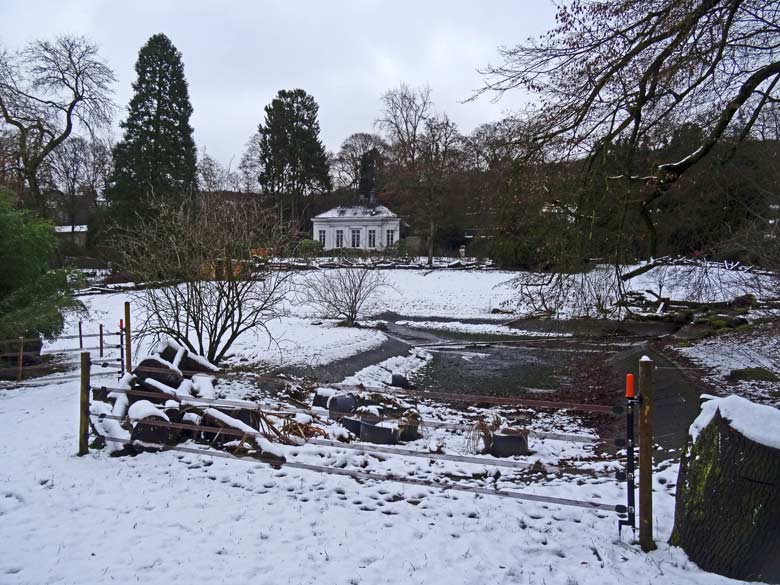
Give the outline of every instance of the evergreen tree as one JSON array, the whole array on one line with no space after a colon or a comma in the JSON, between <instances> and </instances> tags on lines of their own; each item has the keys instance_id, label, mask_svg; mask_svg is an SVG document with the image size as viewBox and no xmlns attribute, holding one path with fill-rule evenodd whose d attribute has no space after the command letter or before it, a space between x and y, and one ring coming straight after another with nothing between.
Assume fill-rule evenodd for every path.
<instances>
[{"instance_id":1,"label":"evergreen tree","mask_svg":"<svg viewBox=\"0 0 780 585\"><path fill-rule=\"evenodd\" d=\"M373 204L375 193L379 190L378 177L382 161L381 153L375 148L364 153L360 158L358 193L362 201L367 201Z\"/></svg>"},{"instance_id":2,"label":"evergreen tree","mask_svg":"<svg viewBox=\"0 0 780 585\"><path fill-rule=\"evenodd\" d=\"M265 122L259 125L257 134L252 138L242 161L244 172L251 175L259 182L262 192L272 198L277 208L280 221L300 224L303 218L304 198L312 194L329 190L331 186L327 156L324 147L319 138L318 106L314 98L301 89L279 91L276 98L265 108Z\"/></svg>"},{"instance_id":3,"label":"evergreen tree","mask_svg":"<svg viewBox=\"0 0 780 585\"><path fill-rule=\"evenodd\" d=\"M134 94L129 105L127 119L120 125L124 130L124 138L114 149L114 171L110 188L107 194L114 219L121 223L131 223L135 213L142 215L149 209L149 198L154 197L182 199L190 196L197 190L197 170L196 149L189 120L193 110L189 98L181 55L166 35L156 34L150 38L140 51L136 67L137 78L133 85Z\"/></svg>"}]
</instances>

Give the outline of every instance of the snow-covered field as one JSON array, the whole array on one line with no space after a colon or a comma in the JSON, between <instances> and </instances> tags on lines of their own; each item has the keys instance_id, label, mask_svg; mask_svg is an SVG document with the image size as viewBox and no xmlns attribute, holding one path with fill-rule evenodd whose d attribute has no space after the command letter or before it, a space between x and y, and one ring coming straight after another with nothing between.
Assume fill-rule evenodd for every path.
<instances>
[{"instance_id":1,"label":"snow-covered field","mask_svg":"<svg viewBox=\"0 0 780 585\"><path fill-rule=\"evenodd\" d=\"M664 462L655 475L654 505L657 551L646 556L632 542L627 530L619 540L616 513L389 482L365 481L291 468L274 469L262 463L169 452L114 458L102 449L77 458L78 382L46 383L45 377L37 388L0 389L0 584L156 583L361 584L398 583L594 585L631 583L716 585L735 582L697 569L681 551L665 544L672 529L677 463ZM380 455L333 447L286 448L289 461L404 476L438 482L616 504L625 503L625 487L613 477L618 464L597 453L593 445L543 438L542 432L589 433L572 414L558 413L536 416L530 421L532 455L516 459L518 463L539 464L530 472L495 466L487 456L479 463L447 461L396 454ZM459 319L467 331L469 319L493 319L489 333L501 333L507 316L490 313L517 297L508 281L517 274L494 271L391 271L387 275L393 287L385 289L369 313L393 312L402 316ZM386 337L378 330L337 327L300 300L290 299L281 318L268 323L274 341L264 333L243 335L236 345L233 363L263 368L284 365L319 365L376 348ZM363 369L342 382L372 386L387 384L391 372L412 376L430 360L430 354L419 349ZM422 452L441 447L445 453L464 454L467 440L462 431L430 425L419 440L404 447ZM100 321L115 329L126 293L84 296L92 324ZM466 425L485 412L421 404L422 418ZM230 398L242 398L251 384L233 380L222 388ZM48 350L74 346L73 339L49 343ZM70 366L75 373L76 354L70 354ZM66 333L74 334L77 326L71 322Z\"/></svg>"},{"instance_id":2,"label":"snow-covered field","mask_svg":"<svg viewBox=\"0 0 780 585\"><path fill-rule=\"evenodd\" d=\"M265 584L290 583L449 583L620 584L636 580L657 584L711 584L732 582L697 570L680 551L664 543L671 529L676 465L656 473L657 551L646 556L630 543L630 532L618 539L615 513L589 510L383 482L363 482L301 470L275 469L263 464L171 452L114 458L99 450L76 458L77 383L0 391L0 583L207 583L216 581ZM306 457L325 465L409 473L422 477L444 471L477 478L497 488L613 503L623 502L623 487L611 478L610 465L583 460L582 465L604 471L597 478L553 471L517 481L505 468L499 478L489 465L456 464L394 455L379 457L355 452L315 449Z\"/></svg>"},{"instance_id":3,"label":"snow-covered field","mask_svg":"<svg viewBox=\"0 0 780 585\"><path fill-rule=\"evenodd\" d=\"M552 334L547 332L533 331L518 329L499 324L494 324L464 323L456 321L410 321L400 320L395 324L413 328L426 329L437 331L444 331L476 335L514 336L531 337L545 337L554 336L558 337L572 335L558 333Z\"/></svg>"},{"instance_id":4,"label":"snow-covered field","mask_svg":"<svg viewBox=\"0 0 780 585\"><path fill-rule=\"evenodd\" d=\"M381 345L387 336L377 330L338 327L335 321L324 319L318 309L305 302L300 290L302 277L295 274L290 295L281 308L282 315L267 322L268 331L247 332L240 337L232 349L230 363L256 366L261 369L283 366L316 366L353 356ZM388 270L387 275L390 286L381 289L380 294L366 309L366 316L388 311L405 316L507 320L508 315L492 314L491 310L513 297L514 289L506 284L513 273L493 271L441 271L435 272ZM80 298L89 312L84 318L84 333L97 333L97 324L102 322L107 330L115 331L124 314L124 302L130 300L133 323L139 323L142 317L132 293L119 292L111 294L87 295ZM46 351L55 352L59 349L73 347L73 340L62 340L47 344ZM77 319L71 319L63 335L75 335L78 331ZM136 348L139 355L147 354L153 340L146 340ZM74 353L71 357L74 364L77 357Z\"/></svg>"},{"instance_id":5,"label":"snow-covered field","mask_svg":"<svg viewBox=\"0 0 780 585\"><path fill-rule=\"evenodd\" d=\"M701 367L706 380L722 394L736 394L758 402L780 406L780 347L780 333L777 324L771 323L758 326L748 331L735 331L697 341L688 347L678 347L676 351ZM774 381L729 379L729 375L735 370L740 370L747 368L760 368L774 375L778 379Z\"/></svg>"}]
</instances>

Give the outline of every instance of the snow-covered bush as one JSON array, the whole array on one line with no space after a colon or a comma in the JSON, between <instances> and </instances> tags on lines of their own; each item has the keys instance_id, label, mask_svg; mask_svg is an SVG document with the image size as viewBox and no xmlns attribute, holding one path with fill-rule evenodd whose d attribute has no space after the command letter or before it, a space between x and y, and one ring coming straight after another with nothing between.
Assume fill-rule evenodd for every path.
<instances>
[{"instance_id":1,"label":"snow-covered bush","mask_svg":"<svg viewBox=\"0 0 780 585\"><path fill-rule=\"evenodd\" d=\"M303 295L305 300L319 310L324 317L342 319L349 325L353 325L370 302L374 300L382 289L389 286L384 272L365 268L347 268L324 271L320 273L310 273L304 278L303 287Z\"/></svg>"},{"instance_id":2,"label":"snow-covered bush","mask_svg":"<svg viewBox=\"0 0 780 585\"><path fill-rule=\"evenodd\" d=\"M250 251L255 248L278 249L284 245L287 233L254 202L203 199L176 205L160 200L155 205L155 213L141 219L133 228L119 233L114 242L123 264L146 287L134 294L134 302L143 316L137 330L141 337L170 338L215 364L224 359L234 342L245 332L260 328L266 329L266 322L280 315L281 305L289 291L291 273L274 270L267 264L253 262Z\"/></svg>"}]
</instances>

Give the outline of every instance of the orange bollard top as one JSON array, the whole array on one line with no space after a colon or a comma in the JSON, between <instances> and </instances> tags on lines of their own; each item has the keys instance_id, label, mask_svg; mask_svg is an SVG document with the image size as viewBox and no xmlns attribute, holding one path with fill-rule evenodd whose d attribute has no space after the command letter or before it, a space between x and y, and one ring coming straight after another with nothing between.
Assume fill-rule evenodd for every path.
<instances>
[{"instance_id":1,"label":"orange bollard top","mask_svg":"<svg viewBox=\"0 0 780 585\"><path fill-rule=\"evenodd\" d=\"M123 329L123 325L124 325L123 319L120 319L119 322L119 326L120 330Z\"/></svg>"},{"instance_id":2,"label":"orange bollard top","mask_svg":"<svg viewBox=\"0 0 780 585\"><path fill-rule=\"evenodd\" d=\"M626 383L625 398L635 398L634 381L634 375L629 372L626 376Z\"/></svg>"}]
</instances>

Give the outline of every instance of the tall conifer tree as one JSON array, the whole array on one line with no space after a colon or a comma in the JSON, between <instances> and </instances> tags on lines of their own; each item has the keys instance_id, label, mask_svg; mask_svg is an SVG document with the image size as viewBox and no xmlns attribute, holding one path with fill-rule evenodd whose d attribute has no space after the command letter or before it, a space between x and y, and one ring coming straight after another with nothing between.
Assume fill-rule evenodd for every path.
<instances>
[{"instance_id":1,"label":"tall conifer tree","mask_svg":"<svg viewBox=\"0 0 780 585\"><path fill-rule=\"evenodd\" d=\"M263 193L273 199L282 222L294 224L302 224L305 205L304 198L309 195L329 190L331 186L328 162L324 147L319 138L318 106L313 97L301 89L279 91L273 101L265 107L265 121L258 126L258 132L252 138L242 161L244 172L259 181Z\"/></svg>"},{"instance_id":2,"label":"tall conifer tree","mask_svg":"<svg viewBox=\"0 0 780 585\"><path fill-rule=\"evenodd\" d=\"M120 125L124 130L123 140L114 148L114 170L111 186L107 194L114 218L121 223L132 223L135 212L143 216L148 208L149 199L154 196L180 200L192 196L197 188L197 168L196 149L189 120L193 110L189 98L181 54L165 34L157 34L152 36L142 48L135 67L137 78L133 85L134 94L129 104L127 119Z\"/></svg>"}]
</instances>

